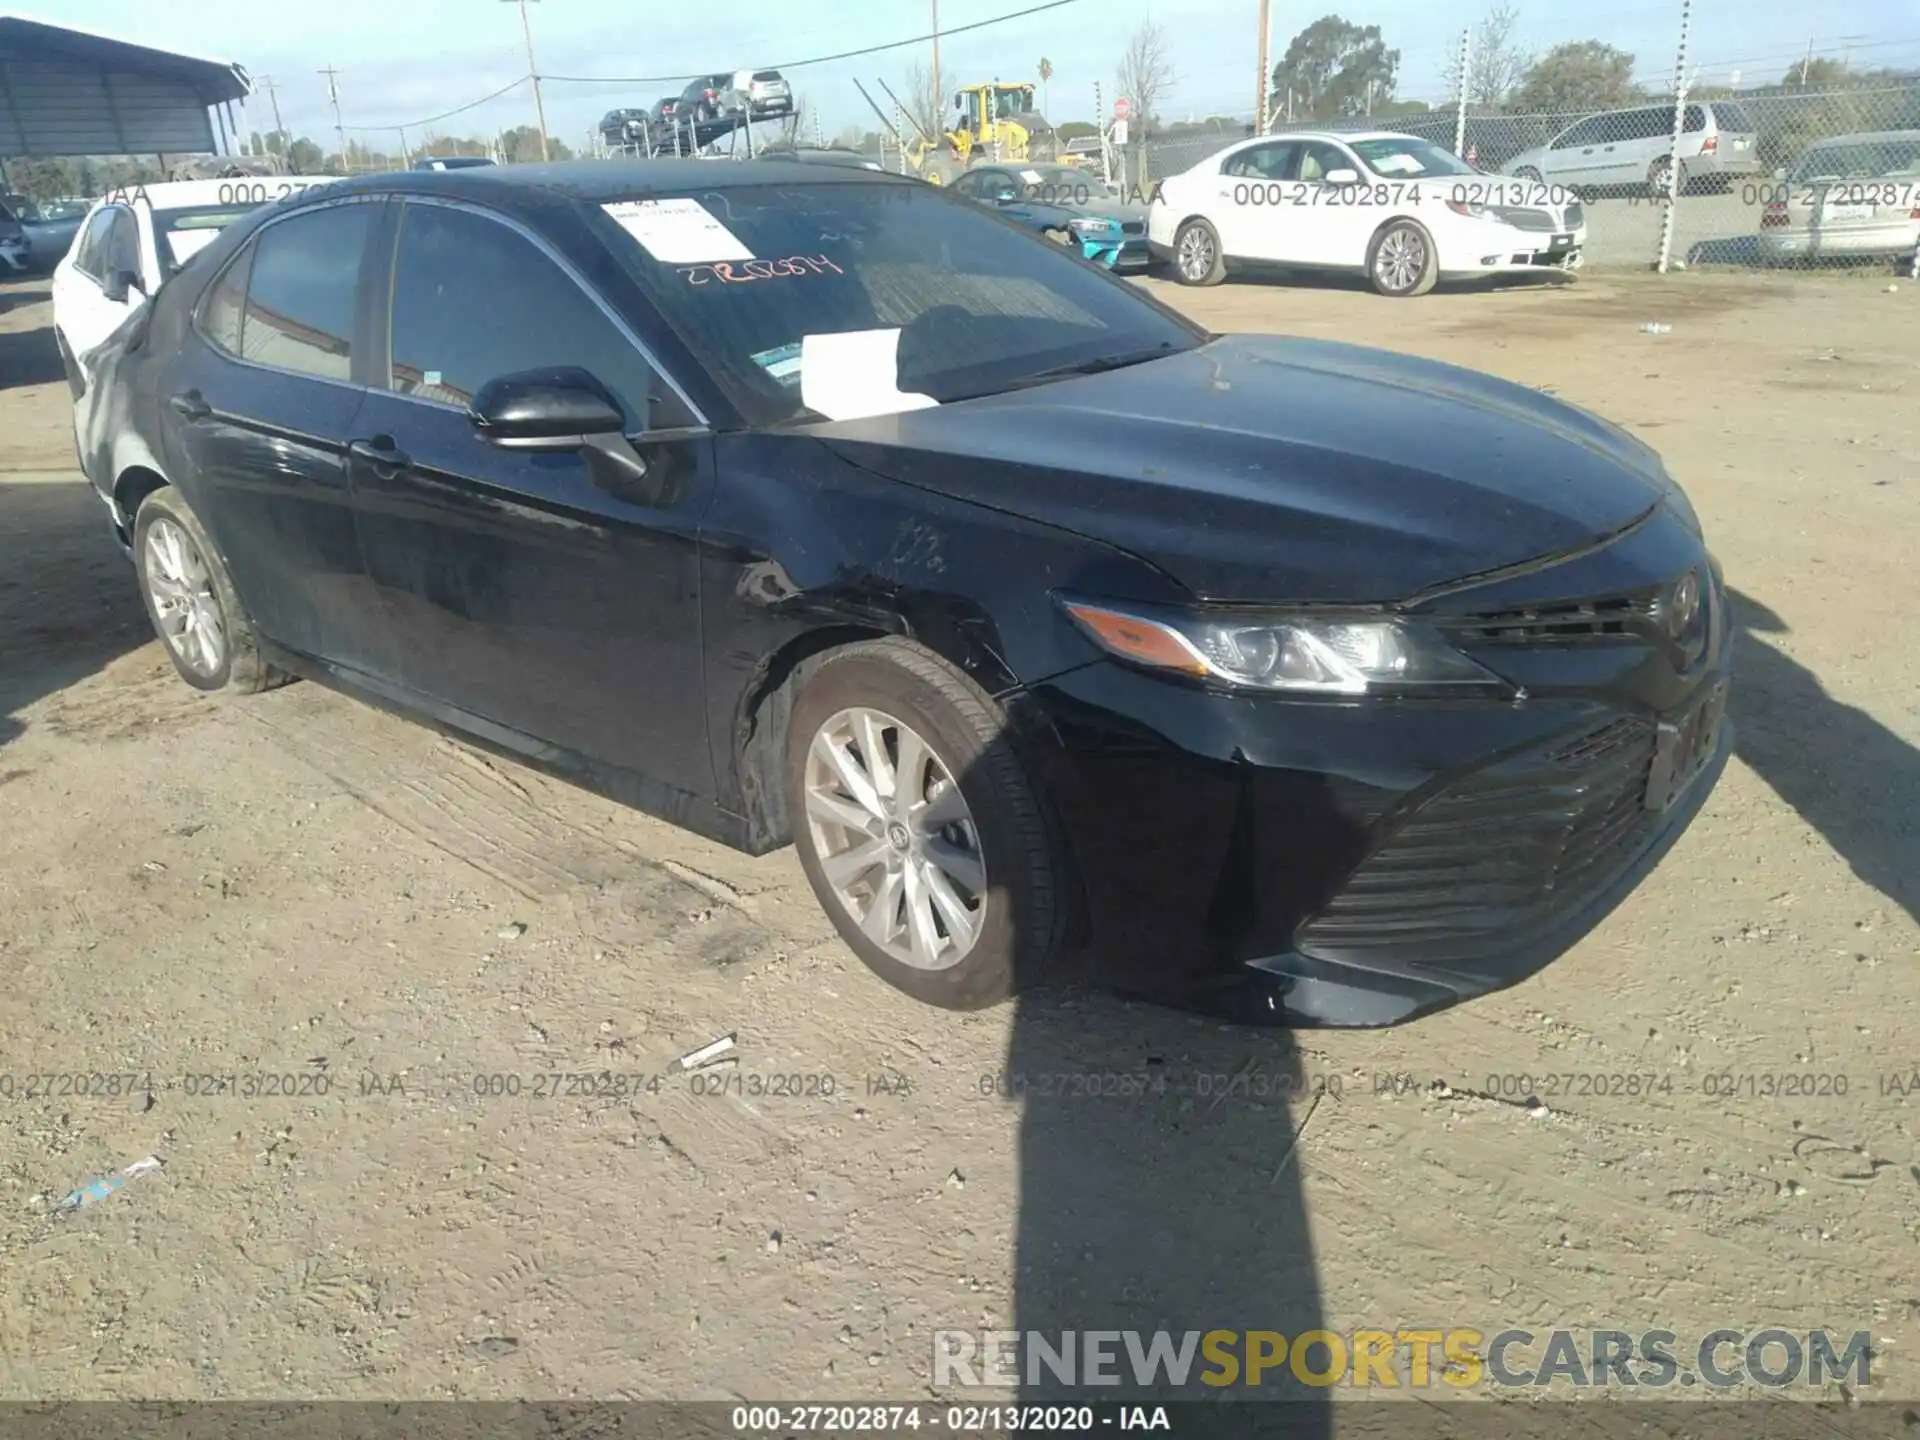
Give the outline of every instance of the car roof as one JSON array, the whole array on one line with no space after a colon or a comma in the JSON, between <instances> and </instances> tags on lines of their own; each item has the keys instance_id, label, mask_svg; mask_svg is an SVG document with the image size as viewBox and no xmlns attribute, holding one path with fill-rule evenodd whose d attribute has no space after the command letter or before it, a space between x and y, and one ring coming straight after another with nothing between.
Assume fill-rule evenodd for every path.
<instances>
[{"instance_id":1,"label":"car roof","mask_svg":"<svg viewBox=\"0 0 1920 1440\"><path fill-rule=\"evenodd\" d=\"M923 183L913 178L854 168L789 161L763 161L749 166L712 160L631 158L483 167L438 171L398 171L343 180L327 187L329 194L402 191L500 201L518 192L544 191L591 204L635 198L651 190L675 192L691 188L718 190L791 182L812 185L851 183L892 183L919 187Z\"/></svg>"},{"instance_id":2,"label":"car roof","mask_svg":"<svg viewBox=\"0 0 1920 1440\"><path fill-rule=\"evenodd\" d=\"M1410 140L1420 140L1425 137L1387 130L1345 131L1293 130L1284 132L1249 137L1240 143L1250 143L1258 141L1297 140L1331 141L1349 143L1360 141L1389 139Z\"/></svg>"}]
</instances>

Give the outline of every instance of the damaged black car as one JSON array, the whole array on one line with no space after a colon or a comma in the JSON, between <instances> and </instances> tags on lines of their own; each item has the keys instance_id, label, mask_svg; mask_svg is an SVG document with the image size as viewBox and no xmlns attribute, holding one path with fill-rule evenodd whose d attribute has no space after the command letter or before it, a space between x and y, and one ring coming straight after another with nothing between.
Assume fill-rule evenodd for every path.
<instances>
[{"instance_id":1,"label":"damaged black car","mask_svg":"<svg viewBox=\"0 0 1920 1440\"><path fill-rule=\"evenodd\" d=\"M886 981L934 1005L979 1008L1062 973L1069 956L1126 991L1276 1024L1387 1025L1520 980L1567 950L1646 874L1699 810L1728 754L1726 591L1693 512L1653 451L1616 426L1541 393L1461 368L1313 339L1212 335L1131 284L939 188L855 168L651 161L371 175L312 191L235 223L109 343L78 420L83 460L175 667L196 688L256 691L302 676L402 711L751 853L791 844L846 945Z\"/></svg>"}]
</instances>

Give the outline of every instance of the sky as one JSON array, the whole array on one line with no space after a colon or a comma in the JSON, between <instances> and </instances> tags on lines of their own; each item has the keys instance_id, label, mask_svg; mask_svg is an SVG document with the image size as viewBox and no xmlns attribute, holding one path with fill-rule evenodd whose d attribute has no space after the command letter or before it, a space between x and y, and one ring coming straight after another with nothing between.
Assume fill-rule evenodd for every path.
<instances>
[{"instance_id":1,"label":"sky","mask_svg":"<svg viewBox=\"0 0 1920 1440\"><path fill-rule=\"evenodd\" d=\"M394 149L398 124L418 146L423 121L486 96L528 73L519 6L515 0L335 0L264 5L258 0L194 0L190 6L141 0L59 0L58 7L33 16L153 46L237 61L256 77L272 77L286 128L336 149L324 67L336 67L341 112L351 138ZM608 108L647 105L685 81L639 82L731 68L781 66L830 139L844 125L878 128L852 80L859 78L884 105L876 77L899 89L913 64L931 65L931 45L925 43L813 66L794 62L931 34L933 0L739 0L711 10L693 0L528 0L549 131L579 149ZM941 72L947 87L988 80L1033 80L1043 55L1053 66L1042 107L1055 123L1094 118L1095 85L1109 108L1128 35L1149 19L1163 29L1175 78L1160 109L1170 120L1216 114L1250 117L1256 101L1258 0L1069 0L1056 8L942 39ZM1862 65L1920 67L1920 2L1906 0L1695 0L1687 66L1701 84L1772 82L1808 53ZM1442 101L1462 28L1477 20L1486 0L1457 5L1425 0L1273 0L1271 51L1276 63L1293 34L1327 12L1381 27L1386 44L1401 50L1400 97ZM1613 9L1567 0L1515 0L1518 43L1536 53L1570 40L1598 39L1635 54L1637 78L1658 88L1674 74L1681 4L1626 0ZM479 135L534 121L532 89L524 83L508 94L426 127L436 134ZM938 0L942 32L1016 13L1042 0ZM272 113L264 88L247 106L250 127L271 129Z\"/></svg>"}]
</instances>

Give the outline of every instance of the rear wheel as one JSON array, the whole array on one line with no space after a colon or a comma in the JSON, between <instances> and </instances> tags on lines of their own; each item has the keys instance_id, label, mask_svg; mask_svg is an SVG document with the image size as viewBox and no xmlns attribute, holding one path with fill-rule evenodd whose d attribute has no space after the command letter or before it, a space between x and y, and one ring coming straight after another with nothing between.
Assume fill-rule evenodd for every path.
<instances>
[{"instance_id":1,"label":"rear wheel","mask_svg":"<svg viewBox=\"0 0 1920 1440\"><path fill-rule=\"evenodd\" d=\"M1543 178L1539 170L1530 166L1518 168L1514 173L1515 178L1530 183L1540 183Z\"/></svg>"},{"instance_id":2,"label":"rear wheel","mask_svg":"<svg viewBox=\"0 0 1920 1440\"><path fill-rule=\"evenodd\" d=\"M1010 746L1004 717L990 697L937 657L902 639L853 645L830 655L808 679L791 716L787 748L787 798L797 846L809 883L846 944L882 979L917 999L948 1009L978 1009L1006 999L1048 966L1063 940L1057 849L1025 767Z\"/></svg>"},{"instance_id":3,"label":"rear wheel","mask_svg":"<svg viewBox=\"0 0 1920 1440\"><path fill-rule=\"evenodd\" d=\"M1411 220L1397 220L1382 228L1372 239L1367 258L1368 276L1377 293L1393 298L1410 298L1424 295L1433 289L1438 280L1438 260L1431 238L1423 226Z\"/></svg>"},{"instance_id":4,"label":"rear wheel","mask_svg":"<svg viewBox=\"0 0 1920 1440\"><path fill-rule=\"evenodd\" d=\"M1217 231L1207 220L1195 218L1185 222L1176 233L1174 244L1174 265L1176 276L1182 284L1197 286L1207 286L1219 284L1226 274L1225 259Z\"/></svg>"},{"instance_id":5,"label":"rear wheel","mask_svg":"<svg viewBox=\"0 0 1920 1440\"><path fill-rule=\"evenodd\" d=\"M256 633L201 522L174 488L164 487L147 495L138 509L132 534L136 574L151 623L180 676L197 689L212 691L230 687L242 693L256 693L287 683L292 677L265 662L259 654Z\"/></svg>"}]
</instances>

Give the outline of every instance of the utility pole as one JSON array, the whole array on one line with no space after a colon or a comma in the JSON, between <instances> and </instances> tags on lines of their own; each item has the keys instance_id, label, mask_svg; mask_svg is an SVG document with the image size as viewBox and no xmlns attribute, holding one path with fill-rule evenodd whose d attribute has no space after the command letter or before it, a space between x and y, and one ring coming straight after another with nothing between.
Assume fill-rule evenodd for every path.
<instances>
[{"instance_id":1,"label":"utility pole","mask_svg":"<svg viewBox=\"0 0 1920 1440\"><path fill-rule=\"evenodd\" d=\"M523 34L527 56L529 78L531 79L538 126L542 161L550 159L548 135L545 119L540 80L535 59L526 0L517 0L523 25Z\"/></svg>"},{"instance_id":2,"label":"utility pole","mask_svg":"<svg viewBox=\"0 0 1920 1440\"><path fill-rule=\"evenodd\" d=\"M932 85L936 106L937 129L942 130L946 128L946 114L945 99L941 76L938 0L931 0L933 37L932 42Z\"/></svg>"},{"instance_id":3,"label":"utility pole","mask_svg":"<svg viewBox=\"0 0 1920 1440\"><path fill-rule=\"evenodd\" d=\"M275 131L284 137L285 133L277 100L277 86L273 77L264 75L256 78L258 84L268 92L273 114Z\"/></svg>"},{"instance_id":4,"label":"utility pole","mask_svg":"<svg viewBox=\"0 0 1920 1440\"><path fill-rule=\"evenodd\" d=\"M336 131L343 174L349 173L346 142L340 110L336 79L339 72L330 65L319 72L328 79L330 99L336 122Z\"/></svg>"},{"instance_id":5,"label":"utility pole","mask_svg":"<svg viewBox=\"0 0 1920 1440\"><path fill-rule=\"evenodd\" d=\"M1271 0L1260 0L1257 45L1259 70L1256 94L1255 133L1264 135L1268 129L1269 99L1269 55Z\"/></svg>"},{"instance_id":6,"label":"utility pole","mask_svg":"<svg viewBox=\"0 0 1920 1440\"><path fill-rule=\"evenodd\" d=\"M1801 83L1803 90L1806 86L1815 43L1815 32L1810 31L1810 36L1805 58L1803 62Z\"/></svg>"}]
</instances>

